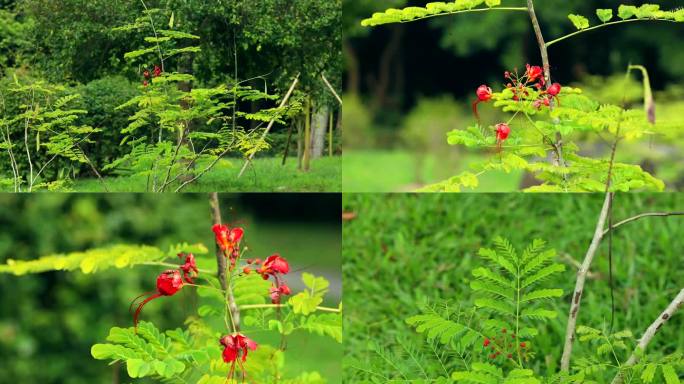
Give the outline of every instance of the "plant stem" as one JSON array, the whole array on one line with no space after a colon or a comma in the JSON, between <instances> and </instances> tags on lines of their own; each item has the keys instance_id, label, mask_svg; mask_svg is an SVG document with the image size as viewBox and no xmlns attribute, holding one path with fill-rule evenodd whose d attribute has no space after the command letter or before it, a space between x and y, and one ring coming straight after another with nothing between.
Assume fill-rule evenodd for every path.
<instances>
[{"instance_id":1,"label":"plant stem","mask_svg":"<svg viewBox=\"0 0 684 384\"><path fill-rule=\"evenodd\" d=\"M593 238L582 263L577 273L577 278L573 296L572 296L570 309L566 331L565 342L561 362L561 371L568 372L569 368L575 334L577 316L579 311L582 293L589 268L601 241L611 201L611 193L606 193L596 226Z\"/></svg>"},{"instance_id":2,"label":"plant stem","mask_svg":"<svg viewBox=\"0 0 684 384\"><path fill-rule=\"evenodd\" d=\"M623 369L634 365L638 363L641 356L652 339L659 330L669 318L671 318L674 313L684 305L684 290L683 288L667 307L646 330L640 339L637 346L626 363L622 365ZM620 370L613 380L611 384L621 384L623 381L623 370Z\"/></svg>"},{"instance_id":3,"label":"plant stem","mask_svg":"<svg viewBox=\"0 0 684 384\"><path fill-rule=\"evenodd\" d=\"M278 308L287 307L287 304L256 304L254 305L245 305L238 307L242 310L255 309L259 309ZM337 308L334 308L319 306L315 307L319 311L326 312L341 313L341 309Z\"/></svg>"},{"instance_id":4,"label":"plant stem","mask_svg":"<svg viewBox=\"0 0 684 384\"><path fill-rule=\"evenodd\" d=\"M226 258L223 252L217 244L216 249L216 253L218 272L217 270L218 277L221 287L225 294L226 300L226 316L229 316L231 325L230 329L231 333L239 332L240 317L240 313L235 301L231 286L232 274L230 274L231 279L227 279L226 275L227 267ZM214 225L218 224L222 224L220 205L217 192L210 193L210 204L212 215L212 221Z\"/></svg>"},{"instance_id":5,"label":"plant stem","mask_svg":"<svg viewBox=\"0 0 684 384\"><path fill-rule=\"evenodd\" d=\"M541 57L545 83L547 89L552 85L551 80L550 63L547 48L535 10L533 0L527 0L527 8L539 48ZM556 165L560 166L564 166L563 153L563 148L562 136L560 132L556 131L556 141L553 145L556 158ZM549 111L553 110L553 102L551 102L549 106ZM564 180L566 177L564 174Z\"/></svg>"},{"instance_id":6,"label":"plant stem","mask_svg":"<svg viewBox=\"0 0 684 384\"><path fill-rule=\"evenodd\" d=\"M648 213L643 213L630 217L612 225L603 232L603 236L607 235L610 231L615 229L623 225L646 217L657 217L680 216L684 216L684 212L646 212Z\"/></svg>"},{"instance_id":7,"label":"plant stem","mask_svg":"<svg viewBox=\"0 0 684 384\"><path fill-rule=\"evenodd\" d=\"M293 92L299 80L299 72L294 79L288 91L282 100L278 108L283 108L289 99ZM239 179L243 174L250 162L254 158L255 152L248 157L248 158L242 168L237 177ZM275 122L276 118L274 117L269 123L261 137L262 142L264 140ZM237 103L237 99L235 102Z\"/></svg>"},{"instance_id":8,"label":"plant stem","mask_svg":"<svg viewBox=\"0 0 684 384\"><path fill-rule=\"evenodd\" d=\"M609 22L601 24L591 27L580 30L574 32L553 40L546 43L545 45L547 48L552 45L571 37L575 36L582 33L587 32L598 29L603 27L630 22L643 21L661 21L674 22L673 20L661 19L629 19L625 20L621 20Z\"/></svg>"},{"instance_id":9,"label":"plant stem","mask_svg":"<svg viewBox=\"0 0 684 384\"><path fill-rule=\"evenodd\" d=\"M529 8L523 7L493 7L489 8L482 8L463 10L448 12L441 13L419 17L411 20L404 21L400 21L400 23L407 23L415 21L420 20L426 19L434 17L454 15L458 14L467 13L483 12L492 11L518 11L527 12Z\"/></svg>"}]
</instances>

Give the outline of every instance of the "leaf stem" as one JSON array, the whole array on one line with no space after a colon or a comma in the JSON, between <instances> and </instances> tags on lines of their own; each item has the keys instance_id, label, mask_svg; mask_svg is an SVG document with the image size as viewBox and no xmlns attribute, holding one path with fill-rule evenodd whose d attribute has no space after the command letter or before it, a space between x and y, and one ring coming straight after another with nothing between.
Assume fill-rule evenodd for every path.
<instances>
[{"instance_id":1,"label":"leaf stem","mask_svg":"<svg viewBox=\"0 0 684 384\"><path fill-rule=\"evenodd\" d=\"M550 41L545 44L546 48L550 47L552 45L564 40L582 33L587 32L598 29L603 27L631 22L642 21L659 21L674 22L673 20L663 19L641 19L637 18L635 19L631 19L614 21L601 24L591 27L579 30Z\"/></svg>"},{"instance_id":2,"label":"leaf stem","mask_svg":"<svg viewBox=\"0 0 684 384\"><path fill-rule=\"evenodd\" d=\"M253 305L247 305L239 306L240 310L256 309L260 309L277 308L287 307L287 304L255 304ZM326 312L341 313L341 308L334 308L321 306L317 306L316 309L319 311Z\"/></svg>"},{"instance_id":3,"label":"leaf stem","mask_svg":"<svg viewBox=\"0 0 684 384\"><path fill-rule=\"evenodd\" d=\"M483 12L496 10L503 11L521 11L526 12L529 10L525 7L493 7L489 8L481 8L464 10L434 14L420 17L410 20L400 21L400 23L405 23L441 16L455 15L457 14L477 12Z\"/></svg>"}]
</instances>

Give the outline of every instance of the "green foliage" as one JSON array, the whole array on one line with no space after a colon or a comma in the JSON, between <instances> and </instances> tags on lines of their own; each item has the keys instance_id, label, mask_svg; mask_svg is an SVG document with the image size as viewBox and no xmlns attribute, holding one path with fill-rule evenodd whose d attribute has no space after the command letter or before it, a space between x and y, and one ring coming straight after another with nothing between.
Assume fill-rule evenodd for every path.
<instances>
[{"instance_id":1,"label":"green foliage","mask_svg":"<svg viewBox=\"0 0 684 384\"><path fill-rule=\"evenodd\" d=\"M95 359L104 360L122 361L126 363L128 375L132 378L138 378L148 376L154 376L162 378L171 378L181 374L186 368L186 363L197 363L204 358L205 362L207 350L187 350L188 346L192 345L192 339L187 331L176 329L162 333L151 323L142 321L139 325L137 334L130 328L126 329L117 327L111 329L107 338L108 344L96 344L91 347L91 354Z\"/></svg>"},{"instance_id":2,"label":"green foliage","mask_svg":"<svg viewBox=\"0 0 684 384\"><path fill-rule=\"evenodd\" d=\"M478 257L478 249L492 243L492 237L502 233L514 244L529 244L530 238L546 238L559 253L556 261L566 265L566 271L552 274L531 291L558 287L569 293L574 285L576 260L586 252L603 198L600 194L431 194L418 197L410 194L351 194L344 197L343 210L357 214L356 219L344 223L345 335L345 380L351 382L450 382L452 372L469 371L474 361L501 366L503 378L514 364L490 360L483 345L483 337L501 336L482 329L500 317L492 311L475 308L474 300L483 296L467 294L468 286L479 280L471 272L479 268L495 269ZM620 262L613 265L616 311L614 330L631 329L636 337L660 314L680 288L678 270L681 259L679 253L684 241L678 234L684 226L684 220L672 218L667 220L639 221L620 227L613 240L613 255L620 255ZM565 324L570 298L567 294L560 298L539 301L532 307L552 310L560 313L554 321L528 321L539 335L527 341L529 361L523 360L524 368L533 370L537 379L546 383L572 382L578 371L572 369L569 376L557 375L565 332ZM608 258L596 256L582 301L580 323L600 328L610 316L610 287L607 281ZM677 210L684 197L677 194L616 194L613 215L615 222L641 212ZM670 353L681 353L684 337L676 325L679 318L671 318L648 347L653 360L665 364ZM460 349L458 343L467 340L465 329L442 345L443 330L453 326L453 322L482 333L469 349ZM580 360L594 355L596 345L576 340L572 358L573 366ZM610 366L603 376L587 376L583 382L609 383L618 371ZM418 314L426 320L415 323L425 327L421 333L409 332L405 322ZM601 355L597 362L615 365L608 355ZM499 275L510 277L504 267L498 267ZM604 242L597 253L605 256L607 248ZM630 350L621 352L621 363L625 361ZM633 338L623 338L627 346L634 344ZM654 261L652 254L662 255ZM515 254L521 258L524 249ZM659 376L652 382L663 382Z\"/></svg>"},{"instance_id":3,"label":"green foliage","mask_svg":"<svg viewBox=\"0 0 684 384\"><path fill-rule=\"evenodd\" d=\"M490 263L490 269L482 267L473 270L473 276L478 279L471 283L471 289L481 296L475 300L475 305L493 312L498 315L500 319L509 319L508 328L516 330L516 334L522 337L530 337L536 335L536 329L518 326L525 321L553 318L557 315L555 311L542 305L544 300L559 298L564 292L560 289L536 289L538 284L554 274L565 270L564 265L553 263L556 253L553 249L545 250L545 241L536 239L519 255L508 240L499 237L494 240L496 249L481 249L479 255Z\"/></svg>"},{"instance_id":4,"label":"green foliage","mask_svg":"<svg viewBox=\"0 0 684 384\"><path fill-rule=\"evenodd\" d=\"M134 245L116 245L104 248L90 250L83 252L76 252L68 254L60 254L44 256L34 260L26 261L7 259L6 264L0 266L0 273L10 273L18 276L31 273L40 273L50 271L68 271L80 269L84 274L93 273L115 267L119 269L130 267L140 264L159 262L167 258L174 257L180 252L188 252L205 255L208 251L204 245L200 244L193 245L179 244L170 248L167 253L155 247Z\"/></svg>"},{"instance_id":5,"label":"green foliage","mask_svg":"<svg viewBox=\"0 0 684 384\"><path fill-rule=\"evenodd\" d=\"M161 192L174 185L177 191L196 179L194 166L201 161L209 164L199 174L205 173L213 168L223 156L236 151L246 157L268 148L268 144L261 138L263 130L260 125L250 129L242 126L241 121L264 123L272 121L284 124L284 118L293 116L301 110L301 103L294 102L280 108L266 108L249 113L238 110L240 103L278 100L276 96L236 83L229 87L222 85L211 88L193 88L190 84L196 80L192 74L180 72L166 72L164 62L178 55L189 55L201 51L200 46L186 45L199 37L185 32L155 28L153 15L163 13L160 9L151 9L132 23L114 29L118 31L136 31L154 34L143 38L146 44L144 48L129 52L124 56L128 61L142 63L157 62L161 73L152 75L152 67L146 66L147 76L144 80L141 93L121 105L117 109L137 108L129 120L129 125L121 131L124 136L120 144L127 144L131 149L129 153L104 166L104 170L115 170L127 176L144 176L148 178L147 190ZM169 20L169 25L173 27L173 20ZM207 130L198 128L202 124Z\"/></svg>"},{"instance_id":6,"label":"green foliage","mask_svg":"<svg viewBox=\"0 0 684 384\"><path fill-rule=\"evenodd\" d=\"M65 87L46 83L42 81L34 81L22 82L14 75L14 84L6 89L0 89L0 111L3 115L0 119L0 129L2 129L2 145L0 149L10 166L14 191L30 191L41 188L50 189L66 181L64 176L57 176L56 180L49 180L44 172L54 160L61 158L68 162L79 163L88 163L89 159L80 145L93 142L92 136L102 130L81 123L80 118L88 112L73 106L81 95L74 93L68 94ZM10 114L15 108L19 110L14 114ZM13 106L9 102L19 104Z\"/></svg>"},{"instance_id":7,"label":"green foliage","mask_svg":"<svg viewBox=\"0 0 684 384\"><path fill-rule=\"evenodd\" d=\"M665 383L679 383L677 367L684 371L684 359L681 352L670 353L663 356L658 354L645 355L637 350L640 357L639 361L633 366L621 366L633 351L636 344L632 331L626 330L613 333L585 326L578 326L577 330L578 340L582 343L590 344L593 355L576 359L573 378L574 382L584 382L593 380L600 381L604 379L609 379L618 374L622 375L625 382L640 379L640 383L653 383L659 370Z\"/></svg>"},{"instance_id":8,"label":"green foliage","mask_svg":"<svg viewBox=\"0 0 684 384\"><path fill-rule=\"evenodd\" d=\"M413 327L426 338L436 361L441 363L441 356L435 350L443 350L447 356L456 355L460 360L449 370L443 370L453 381L474 382L510 382L539 383L532 370L522 369L528 361L527 352L520 346L519 341L529 343L539 332L533 325L536 320L544 320L555 317L557 312L544 303L562 296L562 289L540 288L538 284L565 270L564 266L553 262L556 255L554 249L547 249L543 240L535 240L519 255L507 239L495 238L495 249L481 248L478 255L490 266L476 268L471 272L474 278L469 285L474 294L474 308L461 310L444 303L444 310L429 306L421 314L408 317L405 322ZM508 351L510 365L505 361L498 366L481 362L487 356L482 356L482 346L486 339L485 347L490 346L497 351ZM506 330L510 330L514 342L511 346ZM419 352L403 347L412 357ZM495 337L503 331L503 340ZM523 350L526 356L523 361Z\"/></svg>"},{"instance_id":9,"label":"green foliage","mask_svg":"<svg viewBox=\"0 0 684 384\"><path fill-rule=\"evenodd\" d=\"M632 20L656 20L663 21L684 22L684 10L679 9L668 11L661 10L659 4L650 4L646 3L639 6L621 4L618 8L617 16L623 21ZM589 19L580 15L570 14L569 17L575 27L579 30L585 29L590 27ZM600 21L605 24L613 18L613 9L597 9L596 14Z\"/></svg>"},{"instance_id":10,"label":"green foliage","mask_svg":"<svg viewBox=\"0 0 684 384\"><path fill-rule=\"evenodd\" d=\"M385 24L414 21L438 15L444 15L483 10L487 10L499 6L502 2L499 0L457 0L449 3L443 2L435 2L429 3L424 7L407 7L400 10L391 8L384 11L374 13L372 17L364 20L360 23L364 26L375 26Z\"/></svg>"},{"instance_id":11,"label":"green foliage","mask_svg":"<svg viewBox=\"0 0 684 384\"><path fill-rule=\"evenodd\" d=\"M490 126L485 129L477 125L453 130L446 135L449 145L461 145L471 148L497 148L498 154L490 157L487 161L472 166L472 171L466 171L445 181L425 187L423 191L459 191L463 188L474 188L478 186L477 177L486 172L495 170L508 173L518 170L533 173L542 184L526 189L530 192L586 191L597 192L605 190L610 175L610 190L617 191L646 190L662 191L665 187L664 183L636 165L615 162L611 163L609 159L596 159L579 154L579 146L567 138L562 148L563 166L557 165L558 152L554 142L556 132L566 138L588 133L607 134L627 140L635 140L668 129L669 124L652 124L648 114L641 110L621 108L615 105L601 103L583 94L579 88L563 87L556 106L552 110L535 108L530 100L538 98L533 89L525 101L512 100L513 94L508 90L493 95L494 106L505 112L514 112L511 119L512 133L502 146L496 146L495 126ZM646 93L644 97L650 98L650 86ZM551 165L547 158L554 158ZM520 114L527 115L516 120ZM517 120L519 129L514 125Z\"/></svg>"}]
</instances>

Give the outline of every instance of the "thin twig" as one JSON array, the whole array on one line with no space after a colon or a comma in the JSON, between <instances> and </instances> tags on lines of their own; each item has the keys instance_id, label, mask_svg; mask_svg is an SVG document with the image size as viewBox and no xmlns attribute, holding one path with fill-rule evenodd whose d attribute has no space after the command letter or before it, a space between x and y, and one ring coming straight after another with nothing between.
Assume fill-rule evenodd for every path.
<instances>
[{"instance_id":1,"label":"thin twig","mask_svg":"<svg viewBox=\"0 0 684 384\"><path fill-rule=\"evenodd\" d=\"M650 18L646 19L631 19L608 22L587 28L580 30L574 32L553 40L546 43L547 48L554 44L566 39L582 33L591 31L597 29L617 24L632 22L641 21L663 21L674 22L673 20L659 19L655 19Z\"/></svg>"},{"instance_id":2,"label":"thin twig","mask_svg":"<svg viewBox=\"0 0 684 384\"><path fill-rule=\"evenodd\" d=\"M321 76L324 82L334 96L338 101L341 107L343 104L343 102L341 98L327 79L323 73L322 72Z\"/></svg>"},{"instance_id":3,"label":"thin twig","mask_svg":"<svg viewBox=\"0 0 684 384\"><path fill-rule=\"evenodd\" d=\"M286 304L257 304L253 305L245 305L238 307L242 310L255 309L280 308L289 306ZM341 313L341 308L333 308L320 306L316 306L316 310L326 312Z\"/></svg>"},{"instance_id":4,"label":"thin twig","mask_svg":"<svg viewBox=\"0 0 684 384\"><path fill-rule=\"evenodd\" d=\"M300 73L298 73L292 83L288 91L283 99L280 104L278 108L283 108L287 102L295 88L299 80ZM242 176L248 165L255 155L256 152L253 152L246 160L242 168L237 177L238 179ZM263 141L266 137L274 123L276 118L274 116L270 121L268 125L262 135L260 140Z\"/></svg>"},{"instance_id":5,"label":"thin twig","mask_svg":"<svg viewBox=\"0 0 684 384\"><path fill-rule=\"evenodd\" d=\"M603 235L604 237L609 232L625 224L647 217L657 217L680 216L684 216L684 212L648 212L646 213L642 213L628 218L616 223L608 228L604 230Z\"/></svg>"},{"instance_id":6,"label":"thin twig","mask_svg":"<svg viewBox=\"0 0 684 384\"><path fill-rule=\"evenodd\" d=\"M646 348L655 335L666 322L672 317L674 313L684 305L684 290L683 288L667 307L646 330L640 339L636 348L625 364L622 365L622 368L614 378L611 384L622 384L624 377L624 370L638 363Z\"/></svg>"}]
</instances>

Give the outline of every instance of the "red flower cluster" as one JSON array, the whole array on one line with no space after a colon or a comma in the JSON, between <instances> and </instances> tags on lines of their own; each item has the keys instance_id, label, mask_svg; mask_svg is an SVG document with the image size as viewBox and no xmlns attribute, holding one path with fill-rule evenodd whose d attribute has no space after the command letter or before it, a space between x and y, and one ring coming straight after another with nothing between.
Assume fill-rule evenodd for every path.
<instances>
[{"instance_id":1,"label":"red flower cluster","mask_svg":"<svg viewBox=\"0 0 684 384\"><path fill-rule=\"evenodd\" d=\"M556 99L559 104L558 97L562 88L559 83L553 83L548 88L544 89L546 82L544 78L544 70L540 67L527 64L525 73L519 77L517 70L513 72L506 71L503 76L509 81L506 85L506 88L512 91L512 99L516 101L532 101L535 108L540 109L542 105L549 106L552 99ZM477 99L472 104L473 112L479 123L480 119L477 107L480 102L488 102L493 98L492 89L486 85L482 85L477 88L476 93ZM500 123L495 125L497 148L500 150L502 142L509 137L511 130L510 126L506 123ZM529 100L530 91L532 87L536 88L537 92L534 100Z\"/></svg>"},{"instance_id":2,"label":"red flower cluster","mask_svg":"<svg viewBox=\"0 0 684 384\"><path fill-rule=\"evenodd\" d=\"M505 356L506 359L512 359L518 352L518 345L515 344L516 335L513 332L510 339L506 336L507 330L503 328L500 336L492 338L485 338L483 344L483 348L490 348L492 352L488 352L488 357L493 360L498 358L500 356ZM520 342L519 346L522 359L526 358L527 348L526 342Z\"/></svg>"},{"instance_id":3,"label":"red flower cluster","mask_svg":"<svg viewBox=\"0 0 684 384\"><path fill-rule=\"evenodd\" d=\"M149 85L149 81L152 74L155 78L161 76L162 72L162 70L159 66L155 65L152 73L147 69L146 68L143 72L144 81L143 79L143 86L147 87Z\"/></svg>"},{"instance_id":4,"label":"red flower cluster","mask_svg":"<svg viewBox=\"0 0 684 384\"><path fill-rule=\"evenodd\" d=\"M190 284L194 284L193 278L198 276L198 271L194 255L191 253L185 254L187 253L179 253L178 256L181 260L185 257L184 264L180 266L181 271L183 271L183 278L186 282Z\"/></svg>"},{"instance_id":5,"label":"red flower cluster","mask_svg":"<svg viewBox=\"0 0 684 384\"><path fill-rule=\"evenodd\" d=\"M168 270L161 273L157 278L157 293L153 294L142 301L138 306L134 314L134 326L137 334L137 326L140 313L144 305L157 298L164 296L172 296L178 292L183 287L184 283L179 270ZM148 294L148 292L139 296L132 301L131 306L140 298Z\"/></svg>"},{"instance_id":6,"label":"red flower cluster","mask_svg":"<svg viewBox=\"0 0 684 384\"><path fill-rule=\"evenodd\" d=\"M543 74L543 69L538 66L531 66L527 63L525 74L519 77L517 71L511 72L506 71L503 76L510 81L506 84L506 88L512 90L513 94L513 100L518 101L527 100L529 96L529 87L535 87L539 92L537 96L533 101L533 105L538 109L543 105L550 106L551 100L557 97L561 90L561 85L558 83L554 83L547 87Z\"/></svg>"},{"instance_id":7,"label":"red flower cluster","mask_svg":"<svg viewBox=\"0 0 684 384\"><path fill-rule=\"evenodd\" d=\"M282 278L282 276L288 274L290 270L288 261L277 254L275 254L270 256L262 263L260 259L248 259L247 263L251 265L260 265L260 267L254 269L255 272L261 275L264 280L268 280L272 276L275 282L269 290L273 305L274 304L281 304L281 295L291 295L291 290L290 289ZM249 267L245 267L242 271L246 274L251 273L252 269Z\"/></svg>"},{"instance_id":8,"label":"red flower cluster","mask_svg":"<svg viewBox=\"0 0 684 384\"><path fill-rule=\"evenodd\" d=\"M223 224L216 224L211 228L215 235L215 239L217 244L224 254L224 256L230 259L230 265L231 271L235 266L236 262L240 254L240 243L244 233L243 228L237 227L231 228Z\"/></svg>"},{"instance_id":9,"label":"red flower cluster","mask_svg":"<svg viewBox=\"0 0 684 384\"><path fill-rule=\"evenodd\" d=\"M232 364L231 365L228 375L228 379L233 378L235 372L235 365L238 364L244 376L244 370L243 363L246 361L249 350L255 351L259 347L257 343L240 333L237 332L230 335L223 336L220 340L220 344L224 347L223 353L222 353L224 362Z\"/></svg>"}]
</instances>

